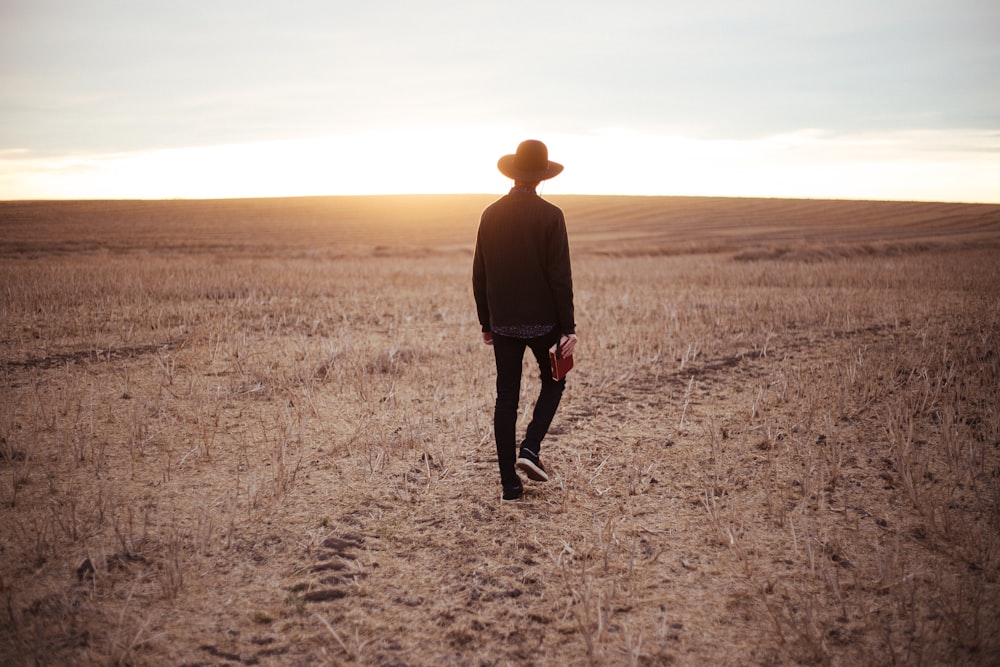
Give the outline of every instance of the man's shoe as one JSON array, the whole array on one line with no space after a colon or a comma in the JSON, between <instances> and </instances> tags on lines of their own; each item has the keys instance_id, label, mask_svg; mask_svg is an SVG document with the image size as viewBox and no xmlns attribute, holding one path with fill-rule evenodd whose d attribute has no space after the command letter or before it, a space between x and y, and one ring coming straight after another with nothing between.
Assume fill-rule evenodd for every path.
<instances>
[{"instance_id":1,"label":"man's shoe","mask_svg":"<svg viewBox=\"0 0 1000 667\"><path fill-rule=\"evenodd\" d=\"M549 477L544 468L537 454L526 449L522 448L519 456L516 461L515 467L523 472L532 480L542 482L548 481Z\"/></svg>"},{"instance_id":2,"label":"man's shoe","mask_svg":"<svg viewBox=\"0 0 1000 667\"><path fill-rule=\"evenodd\" d=\"M506 502L512 502L521 500L523 496L523 486L519 484L515 486L503 487L502 500Z\"/></svg>"}]
</instances>

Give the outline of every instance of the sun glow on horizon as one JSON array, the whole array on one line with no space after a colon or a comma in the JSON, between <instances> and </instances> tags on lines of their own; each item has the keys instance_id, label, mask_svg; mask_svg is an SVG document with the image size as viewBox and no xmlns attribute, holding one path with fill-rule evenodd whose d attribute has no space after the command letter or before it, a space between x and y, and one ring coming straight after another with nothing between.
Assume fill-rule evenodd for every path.
<instances>
[{"instance_id":1,"label":"sun glow on horizon","mask_svg":"<svg viewBox=\"0 0 1000 667\"><path fill-rule=\"evenodd\" d=\"M954 201L1000 203L1000 140L991 132L897 132L886 135L835 136L813 130L756 139L710 140L645 134L612 128L587 135L533 133L519 128L469 127L380 131L328 137L58 158L35 158L25 151L0 151L0 199L146 199L275 197L320 195L457 194L501 192L509 182L496 170L496 160L526 138L538 138L549 144L550 158L567 166L563 174L543 186L547 194L669 195Z\"/></svg>"}]
</instances>

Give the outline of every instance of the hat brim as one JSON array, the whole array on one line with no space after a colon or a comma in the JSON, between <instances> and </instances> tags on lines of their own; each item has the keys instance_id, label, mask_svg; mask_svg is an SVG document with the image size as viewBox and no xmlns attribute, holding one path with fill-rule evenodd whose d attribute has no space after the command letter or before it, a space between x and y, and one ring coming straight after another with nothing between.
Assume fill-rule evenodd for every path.
<instances>
[{"instance_id":1,"label":"hat brim","mask_svg":"<svg viewBox=\"0 0 1000 667\"><path fill-rule=\"evenodd\" d=\"M563 171L563 165L555 162L549 161L546 169L538 171L529 171L518 169L515 165L516 154L502 156L498 161L497 165L500 172L506 176L514 180L528 182L538 182L549 179L554 177Z\"/></svg>"}]
</instances>

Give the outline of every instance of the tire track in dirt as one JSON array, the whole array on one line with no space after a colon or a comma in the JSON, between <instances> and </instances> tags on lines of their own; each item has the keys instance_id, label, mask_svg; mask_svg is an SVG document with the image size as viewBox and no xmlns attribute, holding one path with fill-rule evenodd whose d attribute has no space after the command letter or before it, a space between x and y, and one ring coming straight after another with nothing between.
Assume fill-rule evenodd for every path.
<instances>
[{"instance_id":1,"label":"tire track in dirt","mask_svg":"<svg viewBox=\"0 0 1000 667\"><path fill-rule=\"evenodd\" d=\"M405 503L383 506L378 520L353 510L344 513L331 522L352 526L365 533L341 532L324 539L320 551L305 556L304 573L289 574L288 598L320 629L313 637L315 643L325 645L349 660L360 660L361 655L377 664L434 664L460 662L486 640L506 645L518 631L503 621L519 603L535 604L543 597L544 583L531 573L542 557L534 544L521 545L514 561L493 564L483 545L503 544L502 509L482 499L450 488L449 511L443 514L437 502ZM524 635L509 648L508 658L522 663L531 656L520 644L529 640ZM550 613L537 612L531 614L532 622L543 626L554 621ZM374 618L379 619L377 634L361 632ZM430 633L418 630L425 623L434 627Z\"/></svg>"},{"instance_id":2,"label":"tire track in dirt","mask_svg":"<svg viewBox=\"0 0 1000 667\"><path fill-rule=\"evenodd\" d=\"M299 596L304 603L328 602L342 599L350 594L352 585L356 585L368 577L367 573L352 568L351 563L357 560L356 550L363 547L365 540L364 536L351 533L346 533L341 536L329 536L321 542L322 549L319 553L315 564L308 569L309 578L293 585L287 589L291 594Z\"/></svg>"},{"instance_id":3,"label":"tire track in dirt","mask_svg":"<svg viewBox=\"0 0 1000 667\"><path fill-rule=\"evenodd\" d=\"M183 339L173 339L164 343L112 348L104 349L91 349L72 352L58 353L16 361L6 361L1 365L5 371L12 371L20 369L41 369L45 370L64 366L68 364L75 364L87 362L107 362L123 360L156 353L169 352L179 349L187 342Z\"/></svg>"},{"instance_id":4,"label":"tire track in dirt","mask_svg":"<svg viewBox=\"0 0 1000 667\"><path fill-rule=\"evenodd\" d=\"M312 565L297 567L284 576L286 583L282 588L284 599L280 600L282 612L275 618L262 612L256 612L252 621L260 627L271 627L277 622L305 618L312 615L326 623L315 611L327 612L339 605L352 605L360 592L358 586L369 576L359 561L360 551L371 552L373 546L368 536L350 532L325 537L316 550L310 549L310 557L302 559ZM227 664L232 663L245 665L280 664L313 655L313 646L302 642L299 634L287 631L287 625L285 631L276 627L273 632L257 633L247 636L236 630L229 631L224 641L200 644L199 650L217 660L206 663L185 663L187 667L205 664ZM326 639L334 639L336 631L327 625L333 636L327 634Z\"/></svg>"},{"instance_id":5,"label":"tire track in dirt","mask_svg":"<svg viewBox=\"0 0 1000 667\"><path fill-rule=\"evenodd\" d=\"M902 320L897 323L885 323L844 330L833 330L819 336L805 332L788 331L789 336L772 339L766 352L745 350L692 362L685 362L681 367L671 370L664 370L662 366L645 367L642 372L632 377L618 389L606 395L594 395L594 400L589 403L619 402L637 397L661 397L665 386L683 390L695 383L703 390L731 381L733 373L744 379L760 378L767 373L765 366L774 363L775 359L781 359L810 350L816 350L833 341L863 337L877 339L910 326L909 320ZM589 413L581 413L574 416L585 416Z\"/></svg>"}]
</instances>

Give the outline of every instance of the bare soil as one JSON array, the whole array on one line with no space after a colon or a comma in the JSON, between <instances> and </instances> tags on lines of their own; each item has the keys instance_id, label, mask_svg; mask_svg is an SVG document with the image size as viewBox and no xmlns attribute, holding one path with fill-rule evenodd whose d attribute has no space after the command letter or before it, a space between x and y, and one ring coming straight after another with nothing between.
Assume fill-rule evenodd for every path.
<instances>
[{"instance_id":1,"label":"bare soil","mask_svg":"<svg viewBox=\"0 0 1000 667\"><path fill-rule=\"evenodd\" d=\"M162 665L999 664L1000 648L1000 205L684 198L552 197L566 212L573 254L580 345L563 403L541 454L554 479L528 485L525 503L502 504L492 436L493 360L480 341L471 292L471 254L479 213L492 196L0 203L0 664ZM525 362L521 429L537 389L537 371Z\"/></svg>"}]
</instances>

